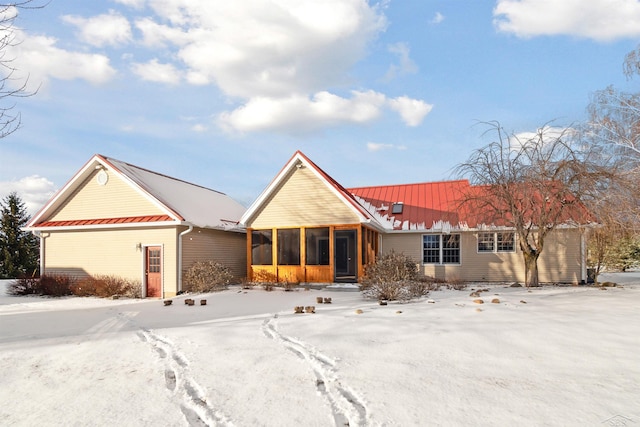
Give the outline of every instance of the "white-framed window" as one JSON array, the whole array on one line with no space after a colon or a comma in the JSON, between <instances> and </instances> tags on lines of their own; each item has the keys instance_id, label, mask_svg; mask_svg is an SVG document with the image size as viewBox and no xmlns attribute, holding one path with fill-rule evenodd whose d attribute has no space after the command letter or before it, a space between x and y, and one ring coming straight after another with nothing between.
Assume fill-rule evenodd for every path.
<instances>
[{"instance_id":1,"label":"white-framed window","mask_svg":"<svg viewBox=\"0 0 640 427\"><path fill-rule=\"evenodd\" d=\"M509 232L479 232L477 236L477 252L480 253L509 252L515 252L515 232Z\"/></svg>"},{"instance_id":2,"label":"white-framed window","mask_svg":"<svg viewBox=\"0 0 640 427\"><path fill-rule=\"evenodd\" d=\"M460 234L427 234L423 236L423 264L460 264Z\"/></svg>"},{"instance_id":3,"label":"white-framed window","mask_svg":"<svg viewBox=\"0 0 640 427\"><path fill-rule=\"evenodd\" d=\"M478 234L477 238L478 240L477 251L480 253L490 252L494 252L495 248L495 233L491 232L482 232Z\"/></svg>"}]
</instances>

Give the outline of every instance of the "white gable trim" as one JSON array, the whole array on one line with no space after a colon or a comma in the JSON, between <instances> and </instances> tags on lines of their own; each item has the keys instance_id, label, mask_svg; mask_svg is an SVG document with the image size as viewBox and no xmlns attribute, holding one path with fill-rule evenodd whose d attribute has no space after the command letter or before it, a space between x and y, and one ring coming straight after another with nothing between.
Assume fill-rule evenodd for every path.
<instances>
[{"instance_id":1,"label":"white gable trim","mask_svg":"<svg viewBox=\"0 0 640 427\"><path fill-rule=\"evenodd\" d=\"M106 162L98 159L104 165L109 165L108 170L115 173L126 182L137 192L157 207L162 210L176 222L181 222L182 218L179 214L169 207L160 201L150 193L143 188L135 181L123 172L113 165L107 161Z\"/></svg>"},{"instance_id":2,"label":"white gable trim","mask_svg":"<svg viewBox=\"0 0 640 427\"><path fill-rule=\"evenodd\" d=\"M135 191L157 207L176 222L181 222L181 217L175 212L167 206L162 203L142 188L134 181L99 155L94 155L36 214L28 223L25 228L31 229L36 224L59 207L76 188L98 168L102 168L124 180Z\"/></svg>"}]
</instances>

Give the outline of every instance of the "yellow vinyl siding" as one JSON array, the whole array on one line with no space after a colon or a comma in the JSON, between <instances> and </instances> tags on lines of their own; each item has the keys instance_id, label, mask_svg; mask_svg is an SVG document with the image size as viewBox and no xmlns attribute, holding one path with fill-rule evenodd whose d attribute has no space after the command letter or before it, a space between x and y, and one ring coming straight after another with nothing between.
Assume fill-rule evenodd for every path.
<instances>
[{"instance_id":1,"label":"yellow vinyl siding","mask_svg":"<svg viewBox=\"0 0 640 427\"><path fill-rule=\"evenodd\" d=\"M547 238L543 252L538 261L539 276L540 282L550 282L579 283L582 277L581 274L582 269L581 260L581 232L577 229L558 229Z\"/></svg>"},{"instance_id":2,"label":"yellow vinyl siding","mask_svg":"<svg viewBox=\"0 0 640 427\"><path fill-rule=\"evenodd\" d=\"M163 261L163 281L165 296L174 296L177 291L177 250L176 246L177 238L177 230L173 227L146 229L142 228L70 231L43 233L45 240L45 274L67 274L78 277L90 275L114 275L142 282L144 277L144 251L137 248L138 243L145 245L157 245L162 246Z\"/></svg>"},{"instance_id":3,"label":"yellow vinyl siding","mask_svg":"<svg viewBox=\"0 0 640 427\"><path fill-rule=\"evenodd\" d=\"M518 247L517 237L515 242L516 250L513 252L501 252L479 253L477 249L478 244L477 233L473 232L464 232L461 237L461 243L462 251L461 255L462 265L464 273L461 277L464 280L497 282L502 281L521 282L525 280L525 274L523 258L522 254Z\"/></svg>"},{"instance_id":4,"label":"yellow vinyl siding","mask_svg":"<svg viewBox=\"0 0 640 427\"><path fill-rule=\"evenodd\" d=\"M271 197L263 202L262 206L246 226L254 229L280 227L317 226L329 224L344 224L359 223L360 219L352 209L332 191L310 169L306 168L295 168L283 181L279 187L273 193Z\"/></svg>"},{"instance_id":5,"label":"yellow vinyl siding","mask_svg":"<svg viewBox=\"0 0 640 427\"><path fill-rule=\"evenodd\" d=\"M508 282L525 282L525 269L522 252L519 248L516 238L516 252L482 253L477 253L477 238L475 232L460 232L461 238L461 264L422 264L422 235L427 233L400 233L384 234L382 248L384 254L392 250L403 253L413 258L418 263L420 270L424 275L450 281L458 280L469 281ZM539 277L540 282L547 283L579 283L581 279L581 237L579 229L557 229L546 238L544 250L538 261Z\"/></svg>"},{"instance_id":6,"label":"yellow vinyl siding","mask_svg":"<svg viewBox=\"0 0 640 427\"><path fill-rule=\"evenodd\" d=\"M211 260L216 261L230 268L235 277L238 279L246 276L246 235L242 233L203 229L196 228L191 232L183 236L183 274L194 262Z\"/></svg>"},{"instance_id":7,"label":"yellow vinyl siding","mask_svg":"<svg viewBox=\"0 0 640 427\"><path fill-rule=\"evenodd\" d=\"M99 185L95 180L96 171L71 194L66 199L65 203L52 214L48 219L53 221L66 220L91 219L110 218L167 214L156 205L132 188L129 184L112 172L108 172L109 176L108 181L105 185Z\"/></svg>"}]
</instances>

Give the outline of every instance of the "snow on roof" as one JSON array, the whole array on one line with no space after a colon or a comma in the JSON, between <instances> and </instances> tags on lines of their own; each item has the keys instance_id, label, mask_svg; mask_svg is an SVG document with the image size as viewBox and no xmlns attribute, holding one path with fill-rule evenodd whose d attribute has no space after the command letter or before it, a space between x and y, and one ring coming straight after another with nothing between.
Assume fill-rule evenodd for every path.
<instances>
[{"instance_id":1,"label":"snow on roof","mask_svg":"<svg viewBox=\"0 0 640 427\"><path fill-rule=\"evenodd\" d=\"M392 230L401 231L422 230L448 233L452 230L463 230L507 227L504 218L497 218L491 210L479 211L463 201L472 194L481 194L487 191L488 187L471 185L467 179L447 181L363 187L347 189L372 213L379 216L378 221ZM577 223L586 224L595 220L582 204L578 202L571 211L564 211L560 219L567 226L573 226ZM402 208L393 213L393 207L400 204Z\"/></svg>"},{"instance_id":2,"label":"snow on roof","mask_svg":"<svg viewBox=\"0 0 640 427\"><path fill-rule=\"evenodd\" d=\"M198 227L207 228L219 228L226 229L236 227L246 208L224 193L151 171L113 158L103 157L106 161L164 205L180 216L186 221Z\"/></svg>"},{"instance_id":3,"label":"snow on roof","mask_svg":"<svg viewBox=\"0 0 640 427\"><path fill-rule=\"evenodd\" d=\"M386 225L386 229L407 231L414 230L429 230L447 232L452 229L466 229L470 220L467 214L459 209L458 205L464 192L471 187L467 180L448 181L363 187L346 189L366 206L371 213L381 217L377 220ZM392 212L394 205L402 204L402 208L397 214Z\"/></svg>"},{"instance_id":4,"label":"snow on roof","mask_svg":"<svg viewBox=\"0 0 640 427\"><path fill-rule=\"evenodd\" d=\"M145 169L122 161L97 154L92 157L46 204L39 212L34 215L27 225L26 229L35 229L41 227L112 224L123 223L139 223L138 217L116 218L108 218L86 222L84 218L78 218L68 224L52 223L47 217L56 211L73 192L83 182L98 168L106 168L130 184L132 188L148 199L166 213L165 220L180 223L186 223L197 227L206 228L241 230L239 221L246 208L224 193ZM148 219L148 223L157 222L157 219Z\"/></svg>"}]
</instances>

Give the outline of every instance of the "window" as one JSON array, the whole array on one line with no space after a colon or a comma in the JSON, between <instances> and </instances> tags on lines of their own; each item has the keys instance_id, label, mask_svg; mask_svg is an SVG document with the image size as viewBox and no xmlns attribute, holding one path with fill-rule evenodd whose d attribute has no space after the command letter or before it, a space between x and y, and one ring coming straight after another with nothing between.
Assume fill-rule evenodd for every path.
<instances>
[{"instance_id":1,"label":"window","mask_svg":"<svg viewBox=\"0 0 640 427\"><path fill-rule=\"evenodd\" d=\"M442 235L442 245L443 249L442 254L442 263L445 264L460 263L460 234L451 234L449 235Z\"/></svg>"},{"instance_id":2,"label":"window","mask_svg":"<svg viewBox=\"0 0 640 427\"><path fill-rule=\"evenodd\" d=\"M423 263L428 264L460 264L460 235L456 234L440 235L434 234L432 235L423 235Z\"/></svg>"},{"instance_id":3,"label":"window","mask_svg":"<svg viewBox=\"0 0 640 427\"><path fill-rule=\"evenodd\" d=\"M329 228L310 228L305 231L306 247L306 265L329 265Z\"/></svg>"},{"instance_id":4,"label":"window","mask_svg":"<svg viewBox=\"0 0 640 427\"><path fill-rule=\"evenodd\" d=\"M148 273L161 273L161 249L148 249Z\"/></svg>"},{"instance_id":5,"label":"window","mask_svg":"<svg viewBox=\"0 0 640 427\"><path fill-rule=\"evenodd\" d=\"M251 235L252 251L252 259L251 261L252 265L272 265L272 230L253 230Z\"/></svg>"},{"instance_id":6,"label":"window","mask_svg":"<svg viewBox=\"0 0 640 427\"><path fill-rule=\"evenodd\" d=\"M515 233L511 232L496 232L497 240L496 238L497 244L497 252L515 252Z\"/></svg>"},{"instance_id":7,"label":"window","mask_svg":"<svg viewBox=\"0 0 640 427\"><path fill-rule=\"evenodd\" d=\"M494 252L494 233L478 233L478 252Z\"/></svg>"},{"instance_id":8,"label":"window","mask_svg":"<svg viewBox=\"0 0 640 427\"><path fill-rule=\"evenodd\" d=\"M423 263L440 263L440 235L423 235Z\"/></svg>"},{"instance_id":9,"label":"window","mask_svg":"<svg viewBox=\"0 0 640 427\"><path fill-rule=\"evenodd\" d=\"M478 252L481 253L506 252L515 252L515 232L484 232L482 233L478 233Z\"/></svg>"},{"instance_id":10,"label":"window","mask_svg":"<svg viewBox=\"0 0 640 427\"><path fill-rule=\"evenodd\" d=\"M300 229L281 229L277 231L278 265L300 265Z\"/></svg>"},{"instance_id":11,"label":"window","mask_svg":"<svg viewBox=\"0 0 640 427\"><path fill-rule=\"evenodd\" d=\"M403 202L392 203L392 214L402 214L403 210Z\"/></svg>"}]
</instances>

